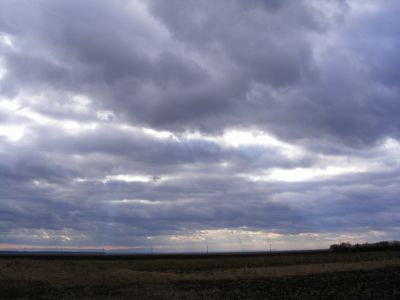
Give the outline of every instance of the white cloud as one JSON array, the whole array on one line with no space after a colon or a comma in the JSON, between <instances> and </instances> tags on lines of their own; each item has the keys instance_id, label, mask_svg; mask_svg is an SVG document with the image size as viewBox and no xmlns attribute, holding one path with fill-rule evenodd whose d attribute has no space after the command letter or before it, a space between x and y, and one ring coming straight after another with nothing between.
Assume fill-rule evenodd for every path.
<instances>
[{"instance_id":1,"label":"white cloud","mask_svg":"<svg viewBox=\"0 0 400 300\"><path fill-rule=\"evenodd\" d=\"M130 174L120 174L118 175L110 175L105 177L102 181L105 184L111 181L133 182L137 182L148 183L152 182L155 183L161 182L169 180L176 179L176 177L174 176L162 176L150 175Z\"/></svg>"},{"instance_id":2,"label":"white cloud","mask_svg":"<svg viewBox=\"0 0 400 300\"><path fill-rule=\"evenodd\" d=\"M9 140L13 142L17 142L21 140L24 136L26 133L26 128L23 126L10 125L6 125L4 126L0 126L0 136L4 136L8 138Z\"/></svg>"},{"instance_id":3,"label":"white cloud","mask_svg":"<svg viewBox=\"0 0 400 300\"><path fill-rule=\"evenodd\" d=\"M1 43L6 46L10 48L14 49L15 47L14 43L13 38L11 35L7 34L3 34L5 33L1 34L0 35L0 43Z\"/></svg>"},{"instance_id":4,"label":"white cloud","mask_svg":"<svg viewBox=\"0 0 400 300\"><path fill-rule=\"evenodd\" d=\"M158 201L154 201L142 199L123 199L119 200L115 200L105 201L115 204L125 204L130 205L128 204L139 205L159 205L163 203L164 202Z\"/></svg>"}]
</instances>

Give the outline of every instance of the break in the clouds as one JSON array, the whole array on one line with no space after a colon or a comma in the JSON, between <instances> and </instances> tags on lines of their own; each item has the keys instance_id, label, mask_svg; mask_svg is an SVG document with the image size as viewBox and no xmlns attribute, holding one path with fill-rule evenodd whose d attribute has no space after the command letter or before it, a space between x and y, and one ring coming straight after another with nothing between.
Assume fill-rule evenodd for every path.
<instances>
[{"instance_id":1,"label":"break in the clouds","mask_svg":"<svg viewBox=\"0 0 400 300\"><path fill-rule=\"evenodd\" d=\"M151 0L80 1L76 0L0 0L0 248L37 247L147 249L151 247L160 251L203 251L206 244L213 250L262 250L271 243L275 249L318 248L340 240L363 242L370 240L398 238L400 219L400 89L399 37L397 33L400 5L397 1L325 0L282 1L270 0L171 1Z\"/></svg>"}]
</instances>

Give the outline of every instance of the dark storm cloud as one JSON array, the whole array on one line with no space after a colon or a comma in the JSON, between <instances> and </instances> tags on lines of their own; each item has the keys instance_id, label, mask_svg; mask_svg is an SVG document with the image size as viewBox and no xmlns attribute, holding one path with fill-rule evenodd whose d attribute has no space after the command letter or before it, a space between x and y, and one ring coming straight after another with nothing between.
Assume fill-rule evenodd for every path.
<instances>
[{"instance_id":1,"label":"dark storm cloud","mask_svg":"<svg viewBox=\"0 0 400 300\"><path fill-rule=\"evenodd\" d=\"M372 230L395 231L400 213L396 200L399 196L398 142L400 126L398 36L396 31L400 6L396 1L368 2L365 7L357 1L278 1L274 0L172 1L49 1L0 0L0 73L0 122L0 243L22 242L43 243L48 237L40 237L40 230L50 230L58 239L56 232L67 230L72 239L69 243L96 244L147 244L146 237L191 233L201 229L246 228L291 234L310 232L359 232ZM230 129L261 130L289 143L275 145L240 143L234 145L222 140L221 134ZM355 173L292 182L273 180L274 171L297 171L328 170L331 165L350 170L354 162ZM148 133L142 128L169 131L170 138ZM141 175L141 180L122 181L118 175ZM198 134L193 138L188 137L187 132ZM258 182L253 176L266 177Z\"/></svg>"},{"instance_id":2,"label":"dark storm cloud","mask_svg":"<svg viewBox=\"0 0 400 300\"><path fill-rule=\"evenodd\" d=\"M223 1L215 2L201 1L145 1L154 19L129 2L61 1L43 1L38 4L21 1L2 1L1 30L14 38L16 50L2 51L8 72L4 80L3 90L17 91L22 88L46 89L91 95L97 106L109 109L133 122L179 131L197 129L215 132L227 127L242 126L255 126L272 132L285 139L313 139L322 137L356 147L367 145L386 136L397 136L399 131L396 76L397 64L396 52L398 41L394 24L399 5L392 1L387 1L376 11L357 15L344 1L332 1L321 3L310 1L245 1ZM367 42L384 39L383 43ZM331 43L323 49L323 43ZM28 54L24 49L32 49Z\"/></svg>"},{"instance_id":3,"label":"dark storm cloud","mask_svg":"<svg viewBox=\"0 0 400 300\"><path fill-rule=\"evenodd\" d=\"M17 149L14 147L10 147L0 151L1 155L3 159L0 163L0 168L3 182L18 180L44 179L48 181L61 181L66 178L72 178L78 174L77 172L62 165L62 162L54 159L48 155L38 152L33 152L33 149Z\"/></svg>"},{"instance_id":4,"label":"dark storm cloud","mask_svg":"<svg viewBox=\"0 0 400 300\"><path fill-rule=\"evenodd\" d=\"M307 37L307 31L313 32L321 27L316 16L311 14L311 10L302 1L292 2L284 1L277 4L267 1L249 1L205 2L187 1L183 6L181 1L171 1L167 3L162 1L151 1L151 7L157 16L161 16L168 29L183 43L195 51L199 51L225 59L238 69L240 79L247 81L246 89L253 82L266 82L275 87L287 86L301 80L302 75L307 76L311 71L312 64L310 60L311 52L311 46Z\"/></svg>"},{"instance_id":5,"label":"dark storm cloud","mask_svg":"<svg viewBox=\"0 0 400 300\"><path fill-rule=\"evenodd\" d=\"M305 5L285 5L281 8L271 5L293 22L285 24L285 19L271 15L271 21L265 21L267 14L250 7L247 13L242 12L240 5L236 2L213 4L206 2L202 4L187 3L178 10L174 7L180 3L163 4L155 11L160 11L167 27L163 28L161 24L150 24L158 28L153 33L139 13L131 15L133 8L129 8L128 2L115 2L101 3L90 1L83 4L77 1L61 2L42 1L40 5L4 1L1 18L4 24L1 30L15 37L16 47L22 50L4 50L6 67L8 71L4 85L15 92L21 87L46 88L88 93L97 99L96 103L110 107L117 112L127 112L127 118L152 125L183 130L187 128L202 128L213 130L220 126L234 125L235 119L226 119L226 113L237 109L238 103L243 102L252 81L264 81L275 86L284 86L299 81L303 74L310 73L310 45L306 38L293 29L293 25L309 30L315 22ZM225 61L227 66L221 79L214 77L215 60ZM193 21L193 11L206 19L203 27L197 28ZM201 59L196 62L193 57L198 54L210 56L212 65L206 67ZM232 19L220 17L225 9L240 20L236 29ZM183 38L177 29L190 31L188 39ZM21 9L25 11L23 20L18 19ZM180 12L178 16L172 17L169 10ZM182 41L175 41L167 35L178 36ZM213 13L207 17L207 10L214 7ZM34 49L26 54L25 48ZM276 40L275 35L280 35L280 41ZM114 20L109 23L102 20Z\"/></svg>"},{"instance_id":6,"label":"dark storm cloud","mask_svg":"<svg viewBox=\"0 0 400 300\"><path fill-rule=\"evenodd\" d=\"M178 96L178 91L169 87L181 88L191 97L209 98L209 94L202 89L221 89L212 87L212 82L206 82L205 87L201 88L201 84L207 76L199 65L189 58L182 57L160 41L161 33L153 32L141 15L129 6L128 2L110 2L100 4L94 1L82 3L78 1L62 2L43 1L39 7L32 4L23 2L28 8L32 6L32 10L23 21L27 23L22 27L16 20L20 9L28 9L19 3L12 3L5 1L2 16L6 24L3 30L15 37L16 50L3 51L7 73L3 89L17 92L21 87L35 89L56 89L62 92L76 92L87 93L96 98L97 105L110 107L120 113L128 108L130 113L129 117L134 119L145 118L149 114L161 119L164 114L162 107L164 102L168 103L167 107L174 104L160 98L162 93L174 98ZM31 48L35 51L25 53L24 48ZM114 22L103 22L110 19ZM152 57L148 54L155 51ZM148 95L147 87L152 94Z\"/></svg>"}]
</instances>

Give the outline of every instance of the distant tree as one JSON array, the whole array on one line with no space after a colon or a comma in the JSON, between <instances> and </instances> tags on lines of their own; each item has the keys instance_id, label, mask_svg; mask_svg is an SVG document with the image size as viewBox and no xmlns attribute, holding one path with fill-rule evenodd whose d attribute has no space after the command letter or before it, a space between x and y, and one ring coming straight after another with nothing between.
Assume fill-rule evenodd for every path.
<instances>
[{"instance_id":1,"label":"distant tree","mask_svg":"<svg viewBox=\"0 0 400 300\"><path fill-rule=\"evenodd\" d=\"M356 252L363 251L373 251L394 250L400 250L400 241L380 241L382 242L373 243L355 244L353 245L349 243L346 243L334 244L330 246L330 250L334 252L348 252L352 251Z\"/></svg>"}]
</instances>

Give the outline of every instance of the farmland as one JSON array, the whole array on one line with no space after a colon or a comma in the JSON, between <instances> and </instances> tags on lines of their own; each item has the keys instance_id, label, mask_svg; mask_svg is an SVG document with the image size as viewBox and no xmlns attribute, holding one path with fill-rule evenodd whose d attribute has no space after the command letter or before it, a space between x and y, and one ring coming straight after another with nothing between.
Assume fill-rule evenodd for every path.
<instances>
[{"instance_id":1,"label":"farmland","mask_svg":"<svg viewBox=\"0 0 400 300\"><path fill-rule=\"evenodd\" d=\"M0 296L4 299L183 299L346 299L394 299L400 297L400 251L365 252L359 253L336 253L320 252L224 254L196 255L134 255L128 256L106 255L0 255Z\"/></svg>"}]
</instances>

